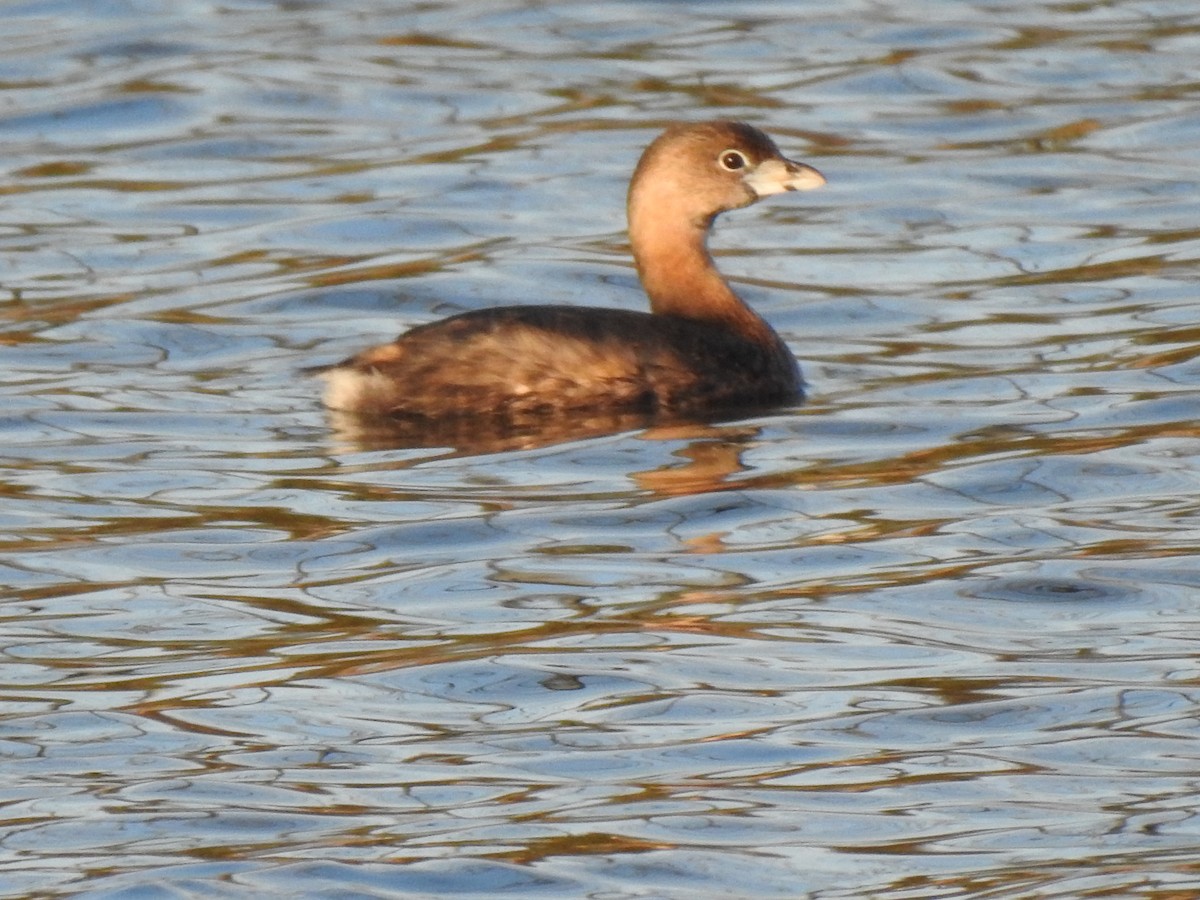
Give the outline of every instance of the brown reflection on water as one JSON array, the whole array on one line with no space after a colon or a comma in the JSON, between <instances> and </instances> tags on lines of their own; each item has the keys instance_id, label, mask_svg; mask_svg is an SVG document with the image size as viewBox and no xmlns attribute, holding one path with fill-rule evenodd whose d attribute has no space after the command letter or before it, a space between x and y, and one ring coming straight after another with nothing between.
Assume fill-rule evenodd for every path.
<instances>
[{"instance_id":1,"label":"brown reflection on water","mask_svg":"<svg viewBox=\"0 0 1200 900\"><path fill-rule=\"evenodd\" d=\"M489 855L493 858L506 860L523 865L527 865L564 856L595 856L616 853L646 853L680 847L679 842L651 841L599 830L524 841L519 848L499 850ZM552 815L534 817L532 821L553 820Z\"/></svg>"},{"instance_id":2,"label":"brown reflection on water","mask_svg":"<svg viewBox=\"0 0 1200 900\"><path fill-rule=\"evenodd\" d=\"M330 259L314 258L292 264L294 269L318 269L318 274L308 275L305 280L312 288L324 288L375 281L388 281L396 279L415 277L445 270L460 264L487 260L490 251L508 242L504 239L493 239L449 251L443 251L432 257L406 261L377 264L363 264L371 257Z\"/></svg>"},{"instance_id":3,"label":"brown reflection on water","mask_svg":"<svg viewBox=\"0 0 1200 900\"><path fill-rule=\"evenodd\" d=\"M349 451L444 448L453 455L467 456L536 449L562 443L648 427L655 419L647 414L600 411L576 414L566 417L533 417L525 421L510 423L470 417L452 417L439 421L421 421L417 422L369 419L335 410L328 413L335 446Z\"/></svg>"},{"instance_id":4,"label":"brown reflection on water","mask_svg":"<svg viewBox=\"0 0 1200 900\"><path fill-rule=\"evenodd\" d=\"M631 473L630 477L639 487L660 496L687 495L720 491L736 486L731 480L736 475L750 470L741 458L747 445L761 434L761 428L753 426L681 426L653 428L642 436L648 439L667 440L684 440L688 442L672 455L683 461L682 465L673 464L649 471Z\"/></svg>"},{"instance_id":5,"label":"brown reflection on water","mask_svg":"<svg viewBox=\"0 0 1200 900\"><path fill-rule=\"evenodd\" d=\"M420 448L445 448L449 457L541 449L563 443L634 431L639 441L682 442L682 446L671 455L680 461L651 470L628 473L634 485L657 496L689 495L721 491L771 480L766 478L735 482L733 477L751 470L741 458L747 447L763 433L761 425L707 423L685 420L672 421L648 414L599 411L562 418L531 420L525 427L493 424L488 421L453 419L440 423L399 423L362 418L333 411L328 414L338 447L356 451Z\"/></svg>"}]
</instances>

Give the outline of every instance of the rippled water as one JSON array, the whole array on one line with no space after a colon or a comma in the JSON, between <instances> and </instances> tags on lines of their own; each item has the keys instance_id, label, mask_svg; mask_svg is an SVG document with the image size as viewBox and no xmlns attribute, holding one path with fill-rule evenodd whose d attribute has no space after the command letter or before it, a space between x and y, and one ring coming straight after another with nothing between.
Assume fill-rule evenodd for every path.
<instances>
[{"instance_id":1,"label":"rippled water","mask_svg":"<svg viewBox=\"0 0 1200 900\"><path fill-rule=\"evenodd\" d=\"M0 890L4 895L786 897L1191 896L1200 891L1200 680L1197 258L1200 254L1200 14L1191 0L772 3L309 3L32 0L0 7L2 479L0 715ZM328 422L299 371L453 311L532 300L642 308L622 234L623 185L641 148L667 120L745 117L828 174L829 187L727 216L714 241L723 267L794 346L812 390L806 406L747 421L638 429L502 448L391 447Z\"/></svg>"}]
</instances>

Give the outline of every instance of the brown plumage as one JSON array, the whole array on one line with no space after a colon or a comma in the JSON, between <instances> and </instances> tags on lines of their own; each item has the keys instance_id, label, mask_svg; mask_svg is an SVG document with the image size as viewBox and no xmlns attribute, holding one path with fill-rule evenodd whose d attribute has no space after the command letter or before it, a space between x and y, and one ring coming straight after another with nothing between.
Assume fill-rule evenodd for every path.
<instances>
[{"instance_id":1,"label":"brown plumage","mask_svg":"<svg viewBox=\"0 0 1200 900\"><path fill-rule=\"evenodd\" d=\"M647 147L635 171L628 194L629 235L638 272L650 301L651 313L562 305L505 307L469 312L414 328L390 343L377 346L320 371L327 381L326 405L357 415L412 420L443 420L456 417L519 421L559 411L603 409L688 414L775 405L800 399L801 382L796 362L778 335L734 293L717 270L705 244L713 219L723 211L746 206L768 194L819 187L825 180L814 168L785 159L767 136L746 124L720 121L672 126Z\"/></svg>"}]
</instances>

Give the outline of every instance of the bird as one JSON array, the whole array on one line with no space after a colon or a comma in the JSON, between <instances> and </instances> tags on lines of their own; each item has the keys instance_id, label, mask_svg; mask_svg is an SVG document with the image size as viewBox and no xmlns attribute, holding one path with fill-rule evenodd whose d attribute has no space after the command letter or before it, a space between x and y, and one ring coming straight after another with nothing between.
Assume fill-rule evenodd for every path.
<instances>
[{"instance_id":1,"label":"bird","mask_svg":"<svg viewBox=\"0 0 1200 900\"><path fill-rule=\"evenodd\" d=\"M744 122L719 120L672 124L646 147L633 173L627 196L628 233L636 270L649 301L650 312L590 306L536 304L477 309L412 328L395 339L313 371L325 379L324 403L330 410L358 417L413 423L495 426L574 416L625 414L692 416L776 407L803 400L803 382L795 357L770 325L738 296L718 270L706 245L715 217L779 192L815 190L827 182L815 167L786 158L767 134Z\"/></svg>"}]
</instances>

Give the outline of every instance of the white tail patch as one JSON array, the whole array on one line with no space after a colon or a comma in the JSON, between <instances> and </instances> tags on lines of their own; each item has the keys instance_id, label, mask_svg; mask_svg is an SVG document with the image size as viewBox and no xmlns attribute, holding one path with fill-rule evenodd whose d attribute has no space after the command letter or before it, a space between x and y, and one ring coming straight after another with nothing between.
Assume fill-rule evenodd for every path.
<instances>
[{"instance_id":1,"label":"white tail patch","mask_svg":"<svg viewBox=\"0 0 1200 900\"><path fill-rule=\"evenodd\" d=\"M371 412L382 406L391 386L391 380L376 370L366 371L346 367L330 369L322 374L326 382L324 398L325 405L332 409L359 412Z\"/></svg>"}]
</instances>

